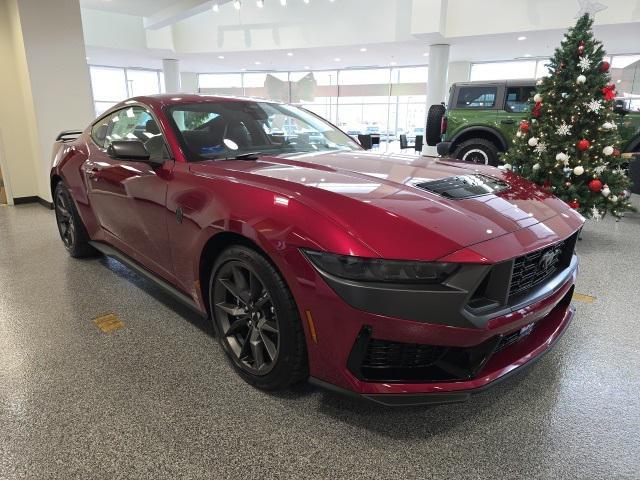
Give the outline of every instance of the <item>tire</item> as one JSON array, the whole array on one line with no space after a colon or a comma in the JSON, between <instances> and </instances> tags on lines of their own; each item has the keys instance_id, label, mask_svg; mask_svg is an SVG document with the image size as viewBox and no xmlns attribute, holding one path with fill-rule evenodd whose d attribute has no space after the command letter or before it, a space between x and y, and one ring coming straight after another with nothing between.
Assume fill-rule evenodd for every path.
<instances>
[{"instance_id":1,"label":"tire","mask_svg":"<svg viewBox=\"0 0 640 480\"><path fill-rule=\"evenodd\" d=\"M440 104L435 104L430 106L427 116L426 130L425 132L427 145L434 146L440 142L441 134L441 122L446 110L445 106Z\"/></svg>"},{"instance_id":2,"label":"tire","mask_svg":"<svg viewBox=\"0 0 640 480\"><path fill-rule=\"evenodd\" d=\"M283 278L266 258L253 249L243 246L232 246L221 253L213 265L209 286L209 302L213 324L219 342L235 369L243 379L253 386L265 390L281 390L307 378L308 372L305 338L296 304Z\"/></svg>"},{"instance_id":3,"label":"tire","mask_svg":"<svg viewBox=\"0 0 640 480\"><path fill-rule=\"evenodd\" d=\"M56 187L54 193L54 208L56 217L56 221L62 242L71 256L75 258L84 258L98 255L100 253L89 244L90 239L85 227L78 213L71 195L67 187L60 181Z\"/></svg>"},{"instance_id":4,"label":"tire","mask_svg":"<svg viewBox=\"0 0 640 480\"><path fill-rule=\"evenodd\" d=\"M487 140L478 138L467 140L458 145L454 150L452 156L458 159L477 164L483 164L493 166L499 166L499 153L497 147L491 142Z\"/></svg>"}]
</instances>

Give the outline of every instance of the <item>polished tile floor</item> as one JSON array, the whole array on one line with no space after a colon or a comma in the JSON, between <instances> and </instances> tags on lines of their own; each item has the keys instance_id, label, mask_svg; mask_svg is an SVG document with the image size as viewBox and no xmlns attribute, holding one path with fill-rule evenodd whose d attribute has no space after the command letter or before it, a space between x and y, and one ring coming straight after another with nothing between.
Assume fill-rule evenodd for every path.
<instances>
[{"instance_id":1,"label":"polished tile floor","mask_svg":"<svg viewBox=\"0 0 640 480\"><path fill-rule=\"evenodd\" d=\"M282 394L261 393L241 381L228 367L207 323L161 295L159 290L111 259L74 260L68 257L57 237L53 213L37 205L0 208L0 479L217 478L483 478L572 478L599 479L640 478L640 215L634 214L617 223L610 219L588 224L578 248L583 266L576 291L598 298L592 303L576 302L577 314L573 324L554 350L533 367L464 404L393 410L358 402L307 386ZM91 320L114 312L125 327L105 333Z\"/></svg>"}]
</instances>

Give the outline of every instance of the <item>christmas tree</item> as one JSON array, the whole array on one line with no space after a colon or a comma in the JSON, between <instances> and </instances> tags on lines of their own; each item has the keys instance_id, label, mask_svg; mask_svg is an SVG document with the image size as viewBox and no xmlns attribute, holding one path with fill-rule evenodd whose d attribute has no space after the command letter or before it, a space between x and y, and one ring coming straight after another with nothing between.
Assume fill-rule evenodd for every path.
<instances>
[{"instance_id":1,"label":"christmas tree","mask_svg":"<svg viewBox=\"0 0 640 480\"><path fill-rule=\"evenodd\" d=\"M603 59L605 54L601 43L594 39L591 29L593 19L586 13L580 18L575 26L568 31L549 64L549 76L539 80L528 117L521 122L511 147L504 156L505 168L533 181L560 198L587 217L598 219L608 212L619 218L625 211L633 210L629 202L630 183L623 168L624 161L619 150L620 143L613 106L615 86L610 84L609 63Z\"/></svg>"}]
</instances>

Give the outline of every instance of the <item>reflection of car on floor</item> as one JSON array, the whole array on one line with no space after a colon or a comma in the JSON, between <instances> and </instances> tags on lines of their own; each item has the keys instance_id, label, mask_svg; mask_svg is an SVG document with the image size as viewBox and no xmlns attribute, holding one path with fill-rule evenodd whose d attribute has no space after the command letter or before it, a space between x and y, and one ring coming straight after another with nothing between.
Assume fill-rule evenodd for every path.
<instances>
[{"instance_id":1,"label":"reflection of car on floor","mask_svg":"<svg viewBox=\"0 0 640 480\"><path fill-rule=\"evenodd\" d=\"M438 147L438 154L445 156L451 156L468 162L492 165L499 165L499 152L504 152L515 134L520 121L525 118L529 105L529 101L535 89L535 80L510 80L455 83L451 87L447 109L442 105L432 105L429 110L427 125L427 144ZM623 152L634 152L640 150L640 112L629 112L621 98L615 110L619 113L617 124L623 141Z\"/></svg>"},{"instance_id":2,"label":"reflection of car on floor","mask_svg":"<svg viewBox=\"0 0 640 480\"><path fill-rule=\"evenodd\" d=\"M81 132L61 134L54 148L51 182L57 225L64 245L73 258L102 253L116 258L159 285L165 293L212 319L219 342L234 368L248 382L262 389L280 389L307 378L320 385L392 405L459 401L514 372L546 352L565 331L574 313L570 304L578 267L574 247L583 218L561 201L511 173L482 165L469 169L457 161L425 157L386 156L364 151L342 132L306 110L278 103L193 95L138 97L114 106ZM290 121L309 134L286 140L276 126L288 125Z\"/></svg>"}]
</instances>

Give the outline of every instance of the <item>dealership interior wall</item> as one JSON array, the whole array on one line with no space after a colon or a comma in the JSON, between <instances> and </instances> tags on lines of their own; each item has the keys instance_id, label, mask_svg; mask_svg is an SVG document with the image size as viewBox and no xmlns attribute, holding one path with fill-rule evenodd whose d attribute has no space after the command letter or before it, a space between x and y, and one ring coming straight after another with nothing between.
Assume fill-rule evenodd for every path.
<instances>
[{"instance_id":1,"label":"dealership interior wall","mask_svg":"<svg viewBox=\"0 0 640 480\"><path fill-rule=\"evenodd\" d=\"M307 386L280 394L258 393L234 377L217 349L214 367L204 353L216 348L211 327L170 301L165 302L151 284L111 259L70 264L57 237L49 176L52 146L59 131L85 128L97 116L126 98L164 93L248 96L299 104L325 118L349 134L380 133L380 153L399 152L399 135L423 136L428 106L447 101L448 88L455 82L536 78L546 75L546 64L582 6L606 6L595 16L594 35L604 44L618 94L627 98L631 109L640 110L640 0L263 0L0 0L0 205L0 300L0 478L243 478L250 475L275 478L640 478L640 437L638 299L640 216L632 212L620 221L587 222L579 248L583 270L577 288L584 301L559 350L543 359L528 376L508 381L466 405L387 410ZM90 340L64 319L76 315L88 318L119 309L141 327L119 345L112 339ZM28 345L32 340L43 351L40 361L63 366L55 378L28 368L38 351L22 355L14 345ZM42 388L37 395L14 379L31 377ZM67 358L64 352L73 341L84 346ZM224 381L224 386L209 383L211 371ZM62 283L66 293L59 299L50 296ZM425 146L422 155L435 155L435 148ZM173 381L171 391L160 386Z\"/></svg>"}]
</instances>

